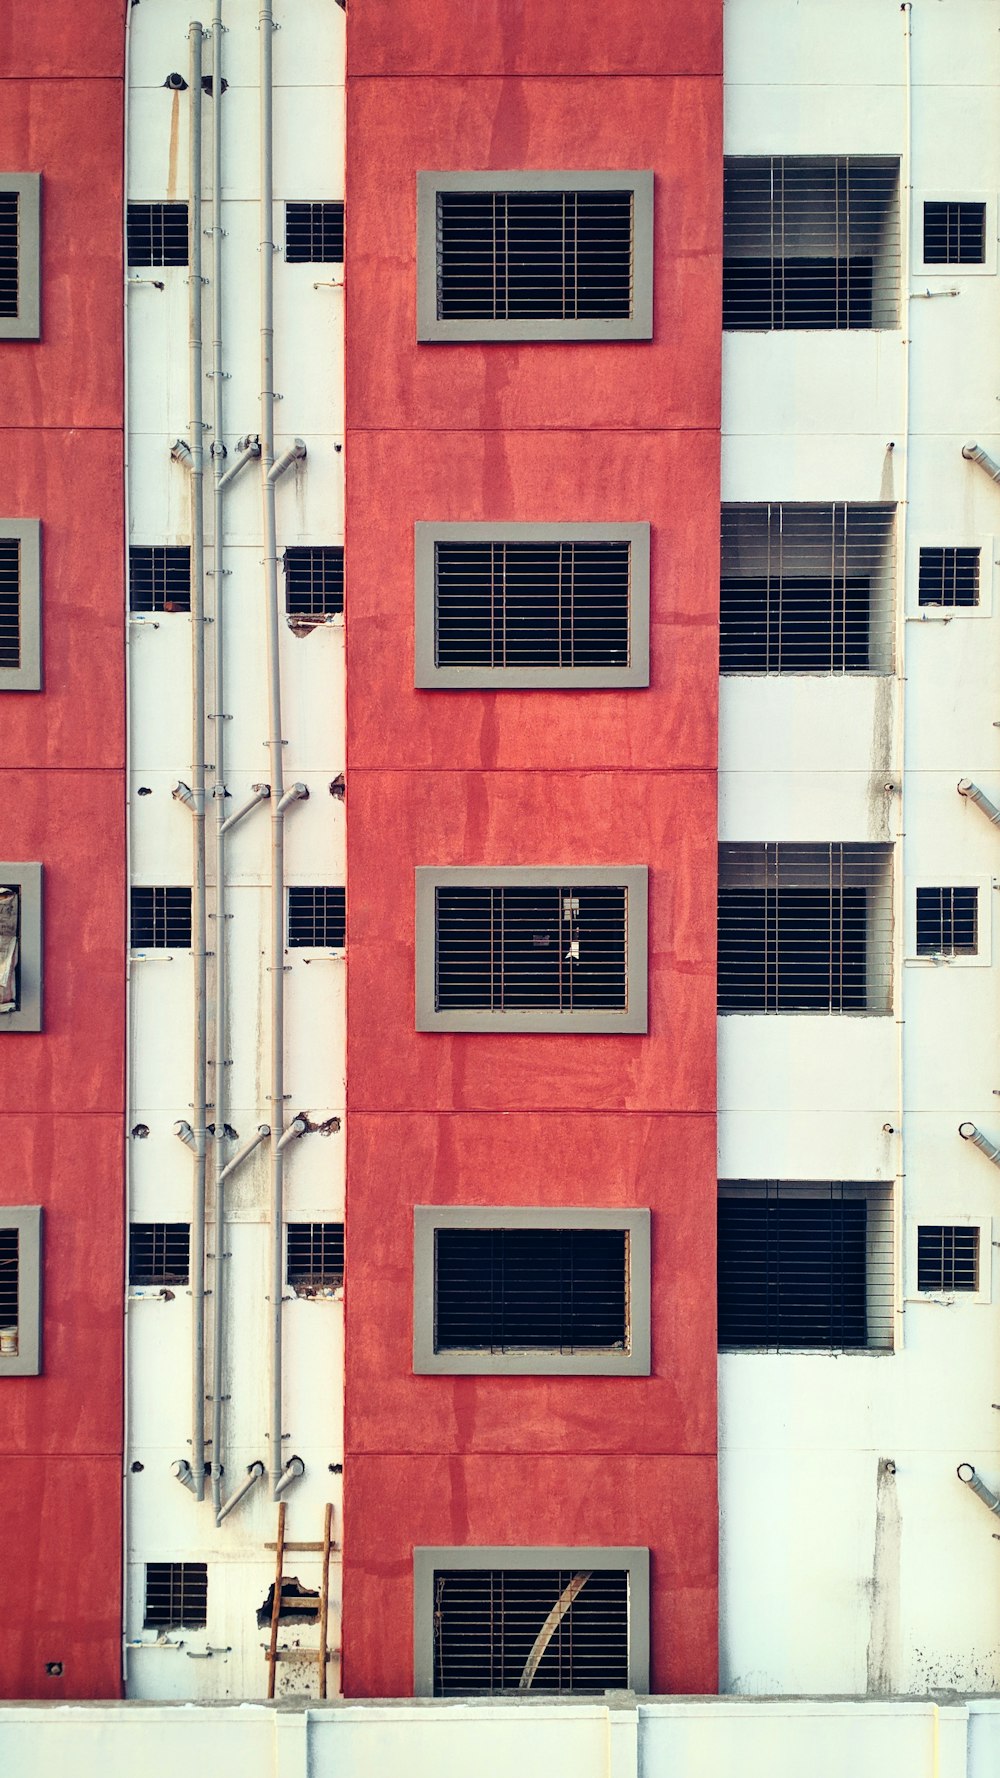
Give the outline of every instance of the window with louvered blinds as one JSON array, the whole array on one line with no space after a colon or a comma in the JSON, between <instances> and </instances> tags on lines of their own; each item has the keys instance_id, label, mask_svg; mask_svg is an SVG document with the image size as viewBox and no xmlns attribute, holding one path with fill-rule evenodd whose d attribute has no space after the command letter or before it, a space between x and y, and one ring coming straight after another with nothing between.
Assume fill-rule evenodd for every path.
<instances>
[{"instance_id":1,"label":"window with louvered blinds","mask_svg":"<svg viewBox=\"0 0 1000 1778\"><path fill-rule=\"evenodd\" d=\"M597 1693L628 1688L629 1655L629 1578L626 1570L514 1569L438 1570L434 1585L434 1695L443 1697L512 1693Z\"/></svg>"}]
</instances>

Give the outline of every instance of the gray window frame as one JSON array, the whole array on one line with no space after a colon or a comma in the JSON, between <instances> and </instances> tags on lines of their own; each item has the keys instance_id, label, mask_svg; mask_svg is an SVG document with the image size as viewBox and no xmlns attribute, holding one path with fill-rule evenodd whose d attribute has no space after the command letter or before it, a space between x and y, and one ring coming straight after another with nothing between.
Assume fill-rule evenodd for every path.
<instances>
[{"instance_id":1,"label":"gray window frame","mask_svg":"<svg viewBox=\"0 0 1000 1778\"><path fill-rule=\"evenodd\" d=\"M43 978L42 867L40 863L0 862L0 886L16 886L19 891L19 976L20 996L17 1010L9 1013L0 1013L0 1034L15 1032L39 1032L42 1028L42 998Z\"/></svg>"},{"instance_id":2,"label":"gray window frame","mask_svg":"<svg viewBox=\"0 0 1000 1778\"><path fill-rule=\"evenodd\" d=\"M413 1556L414 1630L414 1697L433 1697L434 1645L433 1626L435 1570L443 1569L551 1569L626 1570L629 1577L629 1646L628 1651L629 1691L648 1695L650 1627L649 1582L650 1571L649 1548L641 1546L414 1546ZM545 1693L546 1702L559 1694Z\"/></svg>"},{"instance_id":3,"label":"gray window frame","mask_svg":"<svg viewBox=\"0 0 1000 1778\"><path fill-rule=\"evenodd\" d=\"M0 667L0 691L34 691L42 689L41 626L41 525L38 519L0 519L0 539L16 539L20 544L18 591L20 648L20 664L16 667Z\"/></svg>"},{"instance_id":4,"label":"gray window frame","mask_svg":"<svg viewBox=\"0 0 1000 1778\"><path fill-rule=\"evenodd\" d=\"M14 173L0 172L0 193L14 192L18 198L18 315L0 318L0 340L36 340L40 338L40 213L41 173Z\"/></svg>"},{"instance_id":5,"label":"gray window frame","mask_svg":"<svg viewBox=\"0 0 1000 1778\"><path fill-rule=\"evenodd\" d=\"M14 1355L0 1355L0 1376L33 1376L41 1374L42 1368L42 1209L38 1206L0 1206L0 1227L18 1229L18 1353Z\"/></svg>"},{"instance_id":6,"label":"gray window frame","mask_svg":"<svg viewBox=\"0 0 1000 1778\"><path fill-rule=\"evenodd\" d=\"M417 341L426 343L510 341L592 341L650 340L653 336L653 204L654 176L652 170L536 171L517 170L417 172ZM623 190L631 190L633 197L632 313L630 317L538 320L442 319L438 317L438 254L437 199L440 192L556 191Z\"/></svg>"},{"instance_id":7,"label":"gray window frame","mask_svg":"<svg viewBox=\"0 0 1000 1778\"><path fill-rule=\"evenodd\" d=\"M415 871L415 1029L422 1032L567 1033L646 1034L648 1027L648 867L635 865L525 867L499 865L471 867L416 866ZM436 1005L436 890L440 888L560 887L569 886L623 886L626 890L626 1008L620 1012L597 1009L564 1012L548 1009L497 1012L484 1009L438 1009Z\"/></svg>"},{"instance_id":8,"label":"gray window frame","mask_svg":"<svg viewBox=\"0 0 1000 1778\"><path fill-rule=\"evenodd\" d=\"M470 1207L418 1205L414 1207L414 1301L413 1368L414 1374L591 1375L649 1376L650 1372L650 1213L648 1209ZM627 1294L629 1329L629 1348L621 1352L593 1350L563 1353L538 1348L498 1353L435 1350L436 1251L435 1234L439 1228L531 1229L608 1229L628 1232Z\"/></svg>"},{"instance_id":9,"label":"gray window frame","mask_svg":"<svg viewBox=\"0 0 1000 1778\"><path fill-rule=\"evenodd\" d=\"M414 528L415 643L415 687L442 690L649 687L650 527L648 523L514 523L416 521ZM626 666L540 667L442 667L436 663L436 545L440 542L511 543L628 542L630 549L629 622L629 661Z\"/></svg>"}]
</instances>

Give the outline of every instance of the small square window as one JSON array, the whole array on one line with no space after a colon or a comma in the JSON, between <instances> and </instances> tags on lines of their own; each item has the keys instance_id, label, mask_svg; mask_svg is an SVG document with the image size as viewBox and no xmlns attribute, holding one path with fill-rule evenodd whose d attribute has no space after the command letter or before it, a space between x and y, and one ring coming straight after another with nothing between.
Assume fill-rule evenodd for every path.
<instances>
[{"instance_id":1,"label":"small square window","mask_svg":"<svg viewBox=\"0 0 1000 1778\"><path fill-rule=\"evenodd\" d=\"M181 267L189 264L189 223L187 202L130 202L127 207L127 262L130 267Z\"/></svg>"},{"instance_id":2,"label":"small square window","mask_svg":"<svg viewBox=\"0 0 1000 1778\"><path fill-rule=\"evenodd\" d=\"M0 1207L0 1377L38 1375L41 1371L41 1207Z\"/></svg>"},{"instance_id":3,"label":"small square window","mask_svg":"<svg viewBox=\"0 0 1000 1778\"><path fill-rule=\"evenodd\" d=\"M0 863L0 1035L6 1032L39 1031L42 1027L42 869L40 864Z\"/></svg>"},{"instance_id":4,"label":"small square window","mask_svg":"<svg viewBox=\"0 0 1000 1778\"><path fill-rule=\"evenodd\" d=\"M139 613L166 612L189 612L191 603L191 552L189 546L132 546L129 551L129 606L131 611Z\"/></svg>"},{"instance_id":5,"label":"small square window","mask_svg":"<svg viewBox=\"0 0 1000 1778\"><path fill-rule=\"evenodd\" d=\"M979 546L947 546L943 547L921 547L919 553L918 602L921 607L970 608L978 606L980 599L980 566L981 552Z\"/></svg>"},{"instance_id":6,"label":"small square window","mask_svg":"<svg viewBox=\"0 0 1000 1778\"><path fill-rule=\"evenodd\" d=\"M974 886L918 887L916 891L916 950L918 956L970 956L978 953L978 889Z\"/></svg>"},{"instance_id":7,"label":"small square window","mask_svg":"<svg viewBox=\"0 0 1000 1778\"><path fill-rule=\"evenodd\" d=\"M287 263L342 263L344 256L344 202L337 200L313 202L287 202L286 207L286 234L285 255Z\"/></svg>"},{"instance_id":8,"label":"small square window","mask_svg":"<svg viewBox=\"0 0 1000 1778\"><path fill-rule=\"evenodd\" d=\"M176 947L190 949L192 930L192 892L189 887L133 886L131 893L131 947L136 950Z\"/></svg>"},{"instance_id":9,"label":"small square window","mask_svg":"<svg viewBox=\"0 0 1000 1778\"><path fill-rule=\"evenodd\" d=\"M977 1292L979 1288L979 1228L975 1225L948 1226L944 1225L921 1225L918 1229L918 1290L922 1292Z\"/></svg>"},{"instance_id":10,"label":"small square window","mask_svg":"<svg viewBox=\"0 0 1000 1778\"><path fill-rule=\"evenodd\" d=\"M129 1232L129 1284L140 1287L187 1285L190 1273L190 1226L186 1223L132 1223Z\"/></svg>"},{"instance_id":11,"label":"small square window","mask_svg":"<svg viewBox=\"0 0 1000 1778\"><path fill-rule=\"evenodd\" d=\"M0 690L19 691L39 691L42 685L41 640L40 524L38 520L0 519Z\"/></svg>"},{"instance_id":12,"label":"small square window","mask_svg":"<svg viewBox=\"0 0 1000 1778\"><path fill-rule=\"evenodd\" d=\"M286 1273L287 1281L301 1297L322 1296L342 1287L344 1280L344 1223L290 1223L287 1228Z\"/></svg>"},{"instance_id":13,"label":"small square window","mask_svg":"<svg viewBox=\"0 0 1000 1778\"><path fill-rule=\"evenodd\" d=\"M288 947L293 948L318 948L330 950L343 950L345 943L346 906L346 892L344 886L295 886L288 889Z\"/></svg>"},{"instance_id":14,"label":"small square window","mask_svg":"<svg viewBox=\"0 0 1000 1778\"><path fill-rule=\"evenodd\" d=\"M37 340L40 336L40 194L41 178L39 174L0 173L0 340Z\"/></svg>"},{"instance_id":15,"label":"small square window","mask_svg":"<svg viewBox=\"0 0 1000 1778\"><path fill-rule=\"evenodd\" d=\"M165 1631L170 1630L204 1628L207 1622L207 1564L200 1562L149 1562L145 1568L145 1611L143 1628Z\"/></svg>"},{"instance_id":16,"label":"small square window","mask_svg":"<svg viewBox=\"0 0 1000 1778\"><path fill-rule=\"evenodd\" d=\"M342 614L344 609L344 546L297 546L286 549L284 557L286 614L292 619L317 620Z\"/></svg>"},{"instance_id":17,"label":"small square window","mask_svg":"<svg viewBox=\"0 0 1000 1778\"><path fill-rule=\"evenodd\" d=\"M985 262L986 206L984 202L966 201L926 201L923 207L923 259L925 265L981 265Z\"/></svg>"}]
</instances>

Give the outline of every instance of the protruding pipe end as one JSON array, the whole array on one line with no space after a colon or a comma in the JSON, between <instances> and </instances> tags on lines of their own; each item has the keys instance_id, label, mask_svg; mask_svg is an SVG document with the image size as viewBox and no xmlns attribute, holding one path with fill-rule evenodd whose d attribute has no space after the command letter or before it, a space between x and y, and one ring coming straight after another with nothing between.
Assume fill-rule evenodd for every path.
<instances>
[{"instance_id":1,"label":"protruding pipe end","mask_svg":"<svg viewBox=\"0 0 1000 1778\"><path fill-rule=\"evenodd\" d=\"M273 1496L276 1500L287 1490L290 1485L304 1474L305 1468L304 1462L300 1457L293 1455L285 1465L274 1486Z\"/></svg>"},{"instance_id":2,"label":"protruding pipe end","mask_svg":"<svg viewBox=\"0 0 1000 1778\"><path fill-rule=\"evenodd\" d=\"M182 1459L174 1461L171 1465L171 1472L180 1483L194 1493L197 1492L195 1479L190 1464L187 1460Z\"/></svg>"},{"instance_id":3,"label":"protruding pipe end","mask_svg":"<svg viewBox=\"0 0 1000 1778\"><path fill-rule=\"evenodd\" d=\"M193 455L189 445L184 440L178 439L174 443L170 451L171 460L190 468L193 464Z\"/></svg>"},{"instance_id":4,"label":"protruding pipe end","mask_svg":"<svg viewBox=\"0 0 1000 1778\"><path fill-rule=\"evenodd\" d=\"M980 448L976 441L967 441L962 448L962 455L965 460L974 460Z\"/></svg>"},{"instance_id":5,"label":"protruding pipe end","mask_svg":"<svg viewBox=\"0 0 1000 1778\"><path fill-rule=\"evenodd\" d=\"M974 787L973 781L964 778L959 780L956 788L959 795L966 797Z\"/></svg>"},{"instance_id":6,"label":"protruding pipe end","mask_svg":"<svg viewBox=\"0 0 1000 1778\"><path fill-rule=\"evenodd\" d=\"M967 1462L963 1462L957 1467L956 1474L961 1481L967 1485L971 1483L975 1477L975 1471L974 1466Z\"/></svg>"},{"instance_id":7,"label":"protruding pipe end","mask_svg":"<svg viewBox=\"0 0 1000 1778\"><path fill-rule=\"evenodd\" d=\"M177 781L171 792L172 799L183 802L188 808L197 809L197 799L189 786L182 781Z\"/></svg>"},{"instance_id":8,"label":"protruding pipe end","mask_svg":"<svg viewBox=\"0 0 1000 1778\"><path fill-rule=\"evenodd\" d=\"M190 1124L184 1120L177 1120L174 1125L174 1132L177 1137L190 1147L196 1147L196 1137Z\"/></svg>"},{"instance_id":9,"label":"protruding pipe end","mask_svg":"<svg viewBox=\"0 0 1000 1778\"><path fill-rule=\"evenodd\" d=\"M965 1140L974 1140L978 1133L977 1125L970 1121L965 1121L958 1126L958 1134Z\"/></svg>"}]
</instances>

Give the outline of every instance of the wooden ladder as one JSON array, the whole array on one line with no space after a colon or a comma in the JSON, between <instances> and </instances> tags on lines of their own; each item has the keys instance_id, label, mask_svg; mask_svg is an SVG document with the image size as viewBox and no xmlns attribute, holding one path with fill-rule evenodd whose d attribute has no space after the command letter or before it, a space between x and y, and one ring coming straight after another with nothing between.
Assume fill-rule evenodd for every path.
<instances>
[{"instance_id":1,"label":"wooden ladder","mask_svg":"<svg viewBox=\"0 0 1000 1778\"><path fill-rule=\"evenodd\" d=\"M268 1700L275 1697L276 1664L283 1659L302 1659L301 1651L294 1649L278 1649L278 1638L284 1576L284 1561L286 1553L308 1552L322 1554L320 1593L318 1605L319 1645L317 1651L319 1698L327 1698L327 1668L330 1658L328 1642L329 1567L332 1544L332 1504L325 1504L323 1538L321 1542L298 1542L285 1540L286 1503L283 1499L279 1504L276 1542L265 1544L264 1548L276 1550L276 1571L271 1616L269 1645L266 1654L268 1665Z\"/></svg>"}]
</instances>

